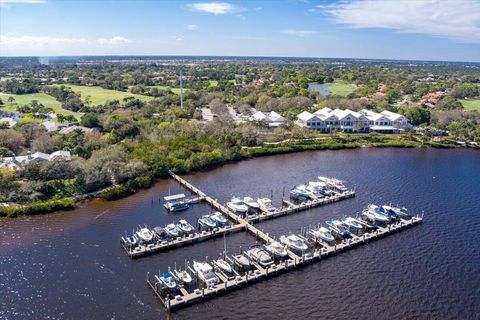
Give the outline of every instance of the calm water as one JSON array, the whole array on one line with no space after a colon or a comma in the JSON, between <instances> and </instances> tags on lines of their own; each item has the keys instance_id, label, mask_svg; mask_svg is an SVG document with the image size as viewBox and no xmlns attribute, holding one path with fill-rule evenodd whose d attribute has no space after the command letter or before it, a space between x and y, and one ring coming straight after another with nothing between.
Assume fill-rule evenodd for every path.
<instances>
[{"instance_id":1,"label":"calm water","mask_svg":"<svg viewBox=\"0 0 480 320\"><path fill-rule=\"evenodd\" d=\"M332 93L326 90L332 84L309 84L308 87L309 90L311 90L319 92L321 95L326 96L330 95Z\"/></svg>"},{"instance_id":2,"label":"calm water","mask_svg":"<svg viewBox=\"0 0 480 320\"><path fill-rule=\"evenodd\" d=\"M345 180L357 190L357 197L349 200L258 224L262 228L277 236L327 219L357 212L370 202L390 202L403 204L413 211L426 210L424 224L318 263L174 313L172 319L247 319L336 318L367 319L418 318L469 319L480 318L480 152L459 150L358 149L360 150L311 152L263 158L227 165L210 172L188 176L189 180L224 202L235 195L273 195L276 202L280 201L282 190L320 175L335 176ZM223 239L218 239L132 261L124 253L119 244L119 235L140 224L161 225L184 218L191 221L209 210L205 204L196 205L188 211L176 214L167 214L158 203L158 195L184 191L173 181L162 181L150 189L116 202L93 201L84 203L77 210L50 215L0 220L0 318L11 319L161 319L168 316L145 283L146 273L183 263L186 258L216 257L223 248ZM253 237L244 232L227 236L227 250L234 251L254 243Z\"/></svg>"}]
</instances>

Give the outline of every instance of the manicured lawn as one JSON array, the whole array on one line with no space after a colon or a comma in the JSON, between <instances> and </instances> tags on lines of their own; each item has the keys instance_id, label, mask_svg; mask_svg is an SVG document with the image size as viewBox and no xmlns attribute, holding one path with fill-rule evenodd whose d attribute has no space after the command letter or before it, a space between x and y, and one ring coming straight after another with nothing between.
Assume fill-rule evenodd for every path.
<instances>
[{"instance_id":1,"label":"manicured lawn","mask_svg":"<svg viewBox=\"0 0 480 320\"><path fill-rule=\"evenodd\" d=\"M32 100L36 100L47 107L52 108L55 114L74 115L78 119L81 115L81 113L71 111L61 108L61 103L59 102L53 97L44 93L36 93L32 94L17 95L13 94L1 94L0 97L4 103L4 106L0 108L5 111L12 112L16 112L16 108L30 103ZM13 102L8 102L8 97L12 97L16 100Z\"/></svg>"},{"instance_id":2,"label":"manicured lawn","mask_svg":"<svg viewBox=\"0 0 480 320\"><path fill-rule=\"evenodd\" d=\"M333 84L329 85L325 90L333 94L341 96L346 96L353 92L356 88L356 84L346 83L341 80L335 80Z\"/></svg>"},{"instance_id":3,"label":"manicured lawn","mask_svg":"<svg viewBox=\"0 0 480 320\"><path fill-rule=\"evenodd\" d=\"M108 101L119 100L120 102L123 98L132 96L139 99L143 101L149 101L155 98L149 96L134 94L128 92L124 92L115 90L105 89L101 87L95 86L65 85L70 88L76 93L80 94L82 100L85 100L88 96L90 101L87 105L91 106L95 106L104 104Z\"/></svg>"},{"instance_id":4,"label":"manicured lawn","mask_svg":"<svg viewBox=\"0 0 480 320\"><path fill-rule=\"evenodd\" d=\"M178 95L180 95L180 88L167 86L157 85L153 86L146 86L146 88L151 88L155 87L159 89L160 90L169 90ZM183 90L185 92L189 90L189 89L184 87Z\"/></svg>"},{"instance_id":5,"label":"manicured lawn","mask_svg":"<svg viewBox=\"0 0 480 320\"><path fill-rule=\"evenodd\" d=\"M465 110L471 110L471 111L475 110L480 111L480 99L473 99L471 100L462 100L461 102Z\"/></svg>"}]
</instances>

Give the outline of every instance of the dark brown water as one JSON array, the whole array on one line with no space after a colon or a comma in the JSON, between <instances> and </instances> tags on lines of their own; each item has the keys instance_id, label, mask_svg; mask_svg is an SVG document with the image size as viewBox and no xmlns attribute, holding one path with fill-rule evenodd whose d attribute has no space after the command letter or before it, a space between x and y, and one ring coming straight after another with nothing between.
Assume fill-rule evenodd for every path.
<instances>
[{"instance_id":1,"label":"dark brown water","mask_svg":"<svg viewBox=\"0 0 480 320\"><path fill-rule=\"evenodd\" d=\"M186 177L193 183L220 200L226 201L233 195L274 195L274 201L279 202L283 189L313 179L319 175L334 176L348 181L357 191L356 198L258 224L262 228L277 236L327 219L357 212L370 202L391 202L403 204L415 212L426 210L424 224L307 267L176 312L172 315L172 319L293 319L347 318L354 319L388 319L409 318L480 319L480 152L465 150L433 150L361 149L359 150L310 152L262 158L224 166L213 171ZM119 236L140 224L161 225L184 218L192 222L210 209L203 203L181 213L167 214L158 203L158 196L185 191L173 181L162 181L150 189L116 202L94 201L84 203L77 210L42 216L0 219L0 319L161 319L168 316L145 283L146 273L165 269L175 263L182 265L185 259L217 256L223 249L222 238L136 260L128 259L119 245ZM254 243L254 238L245 232L227 236L227 249L233 251Z\"/></svg>"}]
</instances>

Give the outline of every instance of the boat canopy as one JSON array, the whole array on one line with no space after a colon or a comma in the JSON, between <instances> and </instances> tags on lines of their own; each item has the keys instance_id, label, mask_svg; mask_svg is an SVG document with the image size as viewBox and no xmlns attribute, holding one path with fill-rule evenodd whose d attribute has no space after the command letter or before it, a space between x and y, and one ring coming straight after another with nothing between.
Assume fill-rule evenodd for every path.
<instances>
[{"instance_id":1,"label":"boat canopy","mask_svg":"<svg viewBox=\"0 0 480 320\"><path fill-rule=\"evenodd\" d=\"M186 197L185 194L175 194L177 195L173 195L164 197L164 200L168 202L173 202L178 200L183 199Z\"/></svg>"}]
</instances>

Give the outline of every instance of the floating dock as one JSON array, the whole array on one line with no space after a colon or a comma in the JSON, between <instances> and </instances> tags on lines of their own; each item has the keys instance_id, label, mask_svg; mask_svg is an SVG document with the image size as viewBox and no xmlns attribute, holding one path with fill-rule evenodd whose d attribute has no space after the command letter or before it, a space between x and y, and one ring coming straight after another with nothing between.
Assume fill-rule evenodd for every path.
<instances>
[{"instance_id":1,"label":"floating dock","mask_svg":"<svg viewBox=\"0 0 480 320\"><path fill-rule=\"evenodd\" d=\"M196 290L189 292L184 289L177 295L171 299L163 295L155 283L151 281L149 273L147 276L147 282L149 286L168 311L170 311L213 298L243 287L305 266L315 262L319 262L323 259L346 251L367 243L422 223L424 218L416 216L408 220L403 220L390 224L385 227L380 227L372 232L365 233L361 236L355 236L352 238L344 240L340 243L333 245L328 245L323 242L323 246L315 247L312 254L308 256L304 255L300 257L298 256L289 254L289 258L283 261L266 268L254 263L255 269L235 278L230 280L223 278L220 284L215 286ZM273 240L266 234L249 224L245 228L261 238L266 241Z\"/></svg>"}]
</instances>

